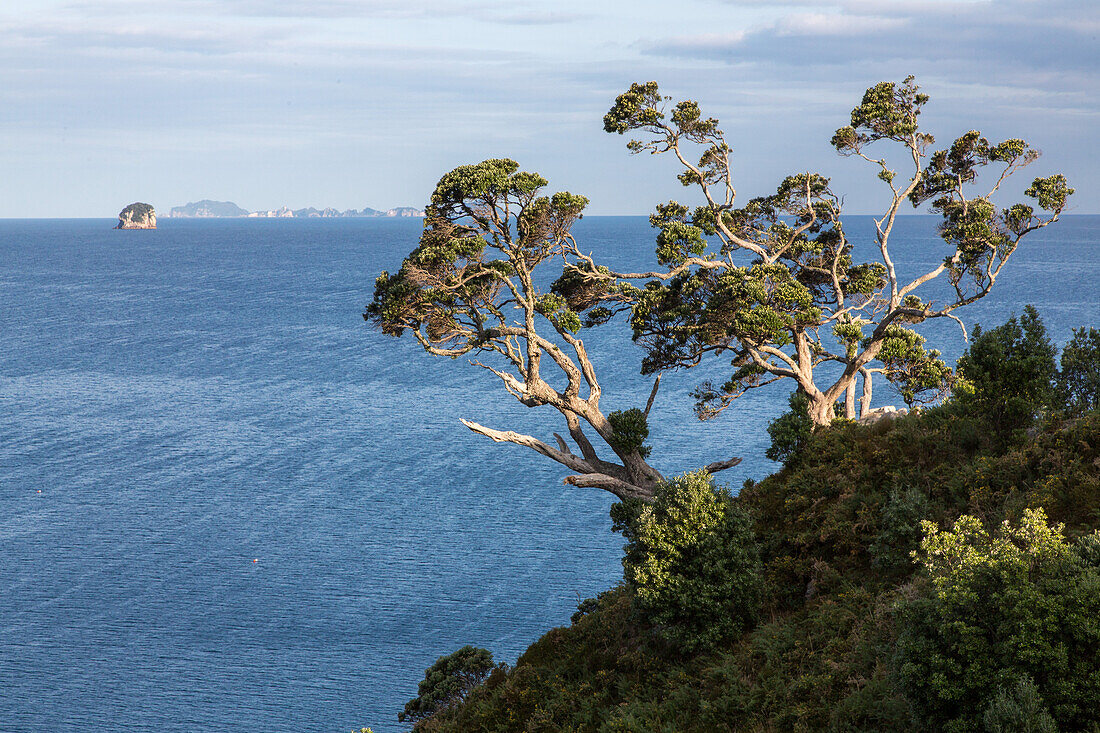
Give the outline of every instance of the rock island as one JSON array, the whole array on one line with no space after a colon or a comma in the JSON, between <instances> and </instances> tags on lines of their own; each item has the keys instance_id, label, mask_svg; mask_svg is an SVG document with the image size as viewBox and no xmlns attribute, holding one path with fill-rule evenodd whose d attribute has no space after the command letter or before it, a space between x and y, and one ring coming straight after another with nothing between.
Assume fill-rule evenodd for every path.
<instances>
[{"instance_id":1,"label":"rock island","mask_svg":"<svg viewBox=\"0 0 1100 733\"><path fill-rule=\"evenodd\" d=\"M119 214L117 229L156 229L156 215L153 206L147 203L135 202L125 207Z\"/></svg>"}]
</instances>

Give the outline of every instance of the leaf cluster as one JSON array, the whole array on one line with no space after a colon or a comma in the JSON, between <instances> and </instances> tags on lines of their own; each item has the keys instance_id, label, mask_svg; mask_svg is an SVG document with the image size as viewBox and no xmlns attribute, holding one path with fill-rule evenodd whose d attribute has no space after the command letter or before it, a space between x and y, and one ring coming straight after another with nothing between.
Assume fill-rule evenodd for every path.
<instances>
[{"instance_id":1,"label":"leaf cluster","mask_svg":"<svg viewBox=\"0 0 1100 733\"><path fill-rule=\"evenodd\" d=\"M628 541L623 560L624 580L633 591L636 604L644 617L659 628L661 634L689 652L708 650L754 626L760 608L759 560L752 535L752 524L747 514L726 491L715 487L708 473L689 473L661 486L652 504L643 507L622 529Z\"/></svg>"},{"instance_id":2,"label":"leaf cluster","mask_svg":"<svg viewBox=\"0 0 1100 733\"><path fill-rule=\"evenodd\" d=\"M924 348L925 338L913 330L897 324L891 324L885 331L881 348L876 358L883 365L885 378L893 385L908 407L912 408L916 404L925 404L936 401L946 395L954 381L954 373L941 357L939 350L928 350Z\"/></svg>"},{"instance_id":3,"label":"leaf cluster","mask_svg":"<svg viewBox=\"0 0 1100 733\"><path fill-rule=\"evenodd\" d=\"M409 701L398 717L400 721L417 723L442 711L460 704L474 688L481 684L497 666L493 662L492 652L468 645L450 654L441 657L425 671L425 678L420 682L417 697Z\"/></svg>"},{"instance_id":4,"label":"leaf cluster","mask_svg":"<svg viewBox=\"0 0 1100 733\"><path fill-rule=\"evenodd\" d=\"M523 303L519 289L531 290L530 272L551 258L562 257L572 226L581 216L588 199L565 192L539 196L547 180L534 173L521 171L514 160L494 159L453 169L439 180L426 211L425 224L418 245L404 260L398 273L382 272L376 280L374 296L363 317L377 324L384 333L398 337L410 328L428 349L438 347L453 356L484 347L496 337L491 327L508 323L506 308ZM558 295L548 294L538 298L533 307L559 331L577 331L581 326L579 315Z\"/></svg>"},{"instance_id":5,"label":"leaf cluster","mask_svg":"<svg viewBox=\"0 0 1100 733\"><path fill-rule=\"evenodd\" d=\"M933 727L947 731L977 730L984 712L997 711L997 700L987 703L991 690L1010 690L1024 680L1032 681L1051 712L1044 716L1071 730L1084 730L1100 704L1100 638L1100 568L1065 538L1062 525L1049 525L1043 509L1027 509L1017 525L1006 522L991 533L977 517L963 516L949 529L941 531L933 522L923 523L925 537L916 556L932 586L930 592L905 607L905 627L900 637L900 680L909 690L918 714ZM1090 547L1100 536L1092 535Z\"/></svg>"},{"instance_id":6,"label":"leaf cluster","mask_svg":"<svg viewBox=\"0 0 1100 733\"><path fill-rule=\"evenodd\" d=\"M914 76L909 76L900 84L889 82L880 82L866 91L859 106L851 112L851 125L838 129L832 139L832 145L842 154L852 154L860 152L864 146L883 139L904 143L912 136L918 135L918 117L929 96L919 93ZM920 136L924 144L931 144L935 139L925 134Z\"/></svg>"},{"instance_id":7,"label":"leaf cluster","mask_svg":"<svg viewBox=\"0 0 1100 733\"><path fill-rule=\"evenodd\" d=\"M608 443L620 454L628 454L636 451L644 458L648 457L651 451L651 447L644 444L649 435L647 417L643 411L637 408L633 408L623 411L613 411L606 416L613 429L613 433Z\"/></svg>"},{"instance_id":8,"label":"leaf cluster","mask_svg":"<svg viewBox=\"0 0 1100 733\"><path fill-rule=\"evenodd\" d=\"M970 346L956 364L960 380L953 396L961 409L981 418L994 435L1004 440L1016 432L1027 428L1040 410L1051 407L1057 369L1055 358L1057 350L1047 337L1045 328L1036 310L1031 306L1026 306L1020 319L1013 317L1007 323L985 332L976 326Z\"/></svg>"},{"instance_id":9,"label":"leaf cluster","mask_svg":"<svg viewBox=\"0 0 1100 733\"><path fill-rule=\"evenodd\" d=\"M1093 328L1074 329L1072 340L1063 347L1061 358L1061 367L1057 380L1058 395L1066 410L1074 414L1100 408L1100 330Z\"/></svg>"}]
</instances>

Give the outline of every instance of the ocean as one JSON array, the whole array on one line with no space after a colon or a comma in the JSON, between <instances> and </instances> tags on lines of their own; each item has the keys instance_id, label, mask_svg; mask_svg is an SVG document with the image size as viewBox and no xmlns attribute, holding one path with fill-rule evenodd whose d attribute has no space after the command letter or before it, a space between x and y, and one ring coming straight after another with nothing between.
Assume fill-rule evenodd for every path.
<instances>
[{"instance_id":1,"label":"ocean","mask_svg":"<svg viewBox=\"0 0 1100 733\"><path fill-rule=\"evenodd\" d=\"M395 718L433 660L466 644L481 645L509 664L544 631L567 623L575 605L619 580L622 538L610 532L610 494L562 485L565 470L524 448L492 443L461 426L459 418L548 438L562 427L557 412L520 407L487 373L464 362L429 357L410 339L392 339L372 330L360 317L380 269L395 270L417 240L419 220L162 220L156 231L114 231L113 220L0 220L0 731L346 731L369 725L377 733L406 730ZM1100 216L1072 216L1027 238L989 297L959 313L968 324L998 325L1030 302L1038 307L1053 340L1064 344L1074 326L1100 325ZM751 393L713 422L697 422L687 393L700 380L729 370L716 360L705 368L666 375L651 416L652 463L670 475L737 454L746 460L719 478L735 488L775 469L764 457L767 423L785 408L789 386ZM585 335L600 373L606 411L644 405L652 381L637 374L641 356L620 322ZM653 267L652 232L644 217L592 217L576 227L580 245L616 267ZM900 219L896 245L899 267L911 274L943 257L930 216ZM944 322L926 332L952 362L965 346L956 325ZM902 403L879 385L875 405ZM848 225L869 240L869 218Z\"/></svg>"}]
</instances>

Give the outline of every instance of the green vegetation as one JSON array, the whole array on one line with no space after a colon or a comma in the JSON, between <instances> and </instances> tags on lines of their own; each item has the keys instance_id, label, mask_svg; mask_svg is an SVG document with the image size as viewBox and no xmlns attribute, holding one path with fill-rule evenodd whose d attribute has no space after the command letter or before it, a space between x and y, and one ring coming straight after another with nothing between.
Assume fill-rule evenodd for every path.
<instances>
[{"instance_id":1,"label":"green vegetation","mask_svg":"<svg viewBox=\"0 0 1100 733\"><path fill-rule=\"evenodd\" d=\"M572 446L556 432L553 441L463 421L472 430L493 440L528 447L570 469L569 484L608 490L618 498L651 501L667 479L649 464L648 418L662 370L693 367L718 354L733 368L722 384L704 382L694 392L699 419L714 418L747 390L790 379L797 387L799 406L813 429L829 426L838 411L850 420L870 414L874 380L884 378L910 407L937 401L952 387L954 373L913 327L932 319L959 319L955 312L988 295L1002 269L1028 234L1056 222L1074 191L1061 174L1036 179L1021 193L1039 206L1017 203L1000 210L990 199L1007 191L1009 179L1037 159L1039 153L1015 137L995 144L971 130L936 152L934 137L920 130L919 118L928 99L909 76L901 83L883 82L869 88L830 142L839 155L867 162L889 191L887 207L875 221L873 259L859 263L842 214L843 199L822 174L803 172L783 178L773 194L738 203L729 146L716 118L705 118L697 102L662 97L655 82L636 83L617 98L603 121L607 133L639 135L627 145L633 153L672 154L682 169L677 179L702 197L696 208L674 201L658 205L649 220L656 230L656 270L618 273L596 262L572 234L589 201L569 192L545 193L549 181L505 158L458 167L441 177L426 208L423 234L396 273L381 272L363 317L389 336L411 335L430 354L455 359L469 355L525 407L552 407L563 417ZM604 413L597 366L592 362L579 334L628 314L633 339L643 347L642 373L659 375L646 407ZM889 246L898 212L927 204L942 218L935 266L910 281L898 277ZM795 420L782 427L776 455L784 458L796 447L804 428ZM909 168L902 177L875 155L899 155ZM937 281L950 284L951 297L921 300ZM739 463L734 457L698 467L710 475ZM1012 412L1031 398L1022 394L1023 403L1007 405L1003 431L1012 432Z\"/></svg>"},{"instance_id":2,"label":"green vegetation","mask_svg":"<svg viewBox=\"0 0 1100 733\"><path fill-rule=\"evenodd\" d=\"M154 213L154 207L148 203L136 202L125 207L120 214L120 218L124 218L128 216L130 220L140 220Z\"/></svg>"},{"instance_id":3,"label":"green vegetation","mask_svg":"<svg viewBox=\"0 0 1100 733\"><path fill-rule=\"evenodd\" d=\"M1061 370L1059 375L1057 388L1061 399L1071 411L1096 410L1100 405L1100 331L1094 328L1075 330L1073 338L1064 348L1061 359Z\"/></svg>"},{"instance_id":4,"label":"green vegetation","mask_svg":"<svg viewBox=\"0 0 1100 733\"><path fill-rule=\"evenodd\" d=\"M412 335L430 355L474 358L521 404L560 412L573 446L555 432L554 442L462 421L481 436L530 448L573 471L565 482L614 493L613 528L626 537L623 584L579 605L570 627L550 631L508 669L493 666L488 652L467 647L435 663L401 717L420 731L684 731L1081 730L1100 723L1100 534L1100 370L1100 333L1078 331L1057 368L1056 354L1034 309L975 337L953 371L915 328L925 321L947 318L986 295L1025 236L1058 220L1073 190L1061 174L1034 179L1022 194L1036 201L997 208L991 198L1039 154L1018 138L995 143L970 130L941 151L918 123L927 98L910 78L871 86L830 142L839 154L866 162L889 190L867 262L857 261L841 210L843 199L821 174L805 172L783 178L773 194L737 203L728 145L718 123L690 99L673 104L653 82L631 85L603 118L606 132L641 136L627 144L633 153L672 154L681 168L679 181L703 197L696 209L674 201L655 207L657 270L616 273L587 254L571 232L589 201L570 192L545 193L546 179L504 158L458 167L441 178L432 196L420 240L395 273L381 272L363 317L390 336ZM791 411L771 425L769 455L784 469L734 496L711 477L740 461L734 457L670 480L650 466L649 415L664 370L693 367L715 355L732 359L727 380L694 390L698 417L714 418L747 390L792 379ZM659 375L646 406L603 412L601 386L580 334L628 313L632 337L645 349L641 372ZM927 205L942 218L935 266L912 280L898 278L890 251L891 232L902 207ZM861 425L881 377L911 406L946 403L896 419ZM880 154L907 161L901 177ZM936 301L921 299L939 281Z\"/></svg>"},{"instance_id":5,"label":"green vegetation","mask_svg":"<svg viewBox=\"0 0 1100 733\"><path fill-rule=\"evenodd\" d=\"M985 425L997 436L1005 437L1013 432L1027 427L1037 412L1051 402L1057 370L1055 348L1046 337L1045 329L1033 307L1027 306L1019 321L1014 317L1005 324L986 333L975 327L972 345L958 362L958 371L963 381L955 388L956 398L964 410L984 418Z\"/></svg>"},{"instance_id":6,"label":"green vegetation","mask_svg":"<svg viewBox=\"0 0 1100 733\"><path fill-rule=\"evenodd\" d=\"M1065 541L1062 525L1050 526L1042 508L1025 510L1017 528L1007 520L991 534L975 516L961 516L951 530L940 531L934 523L926 523L918 557L932 588L905 608L901 636L899 677L919 717L935 730L954 731L979 730L984 711L997 718L1004 717L1005 701L989 698L989 690L1016 691L1017 697L1030 699L1031 717L1057 720L1066 730L1085 730L1100 714L1100 566L1093 564L1090 550L1100 542L1100 531L1080 538L1076 546ZM1037 710L1039 701L1045 702L1051 712Z\"/></svg>"},{"instance_id":7,"label":"green vegetation","mask_svg":"<svg viewBox=\"0 0 1100 733\"><path fill-rule=\"evenodd\" d=\"M716 488L709 475L701 472L683 476L660 486L652 504L620 505L612 516L627 541L623 562L625 583L632 589L637 610L667 638L689 652L710 650L755 624L761 603L760 564L750 518L726 490Z\"/></svg>"},{"instance_id":8,"label":"green vegetation","mask_svg":"<svg viewBox=\"0 0 1100 733\"><path fill-rule=\"evenodd\" d=\"M483 682L496 667L493 662L492 653L484 649L466 646L451 654L441 657L425 671L425 678L419 685L418 696L407 703L403 712L398 715L400 721L416 722L426 719L461 703L473 689Z\"/></svg>"},{"instance_id":9,"label":"green vegetation","mask_svg":"<svg viewBox=\"0 0 1100 733\"><path fill-rule=\"evenodd\" d=\"M1080 411L1081 350L1088 348L1087 335L1075 339L1061 371L1049 369L1055 354L1034 311L978 334L958 366L969 387L942 405L870 426L837 419L828 430L794 430L797 439L781 471L731 496L701 473L662 483L652 503L628 500L613 507L614 526L626 539L623 583L580 605L569 627L550 630L509 669L497 668L459 704L418 720L417 731L1012 731L1097 730L1100 726L1100 411Z\"/></svg>"}]
</instances>

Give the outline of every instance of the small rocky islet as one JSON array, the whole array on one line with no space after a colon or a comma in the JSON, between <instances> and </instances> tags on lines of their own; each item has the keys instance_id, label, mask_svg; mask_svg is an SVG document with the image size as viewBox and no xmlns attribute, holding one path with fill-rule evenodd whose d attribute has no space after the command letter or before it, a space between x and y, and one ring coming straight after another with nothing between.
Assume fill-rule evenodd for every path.
<instances>
[{"instance_id":1,"label":"small rocky islet","mask_svg":"<svg viewBox=\"0 0 1100 733\"><path fill-rule=\"evenodd\" d=\"M119 213L116 229L156 229L156 214L153 206L147 203L136 202L128 205Z\"/></svg>"}]
</instances>

